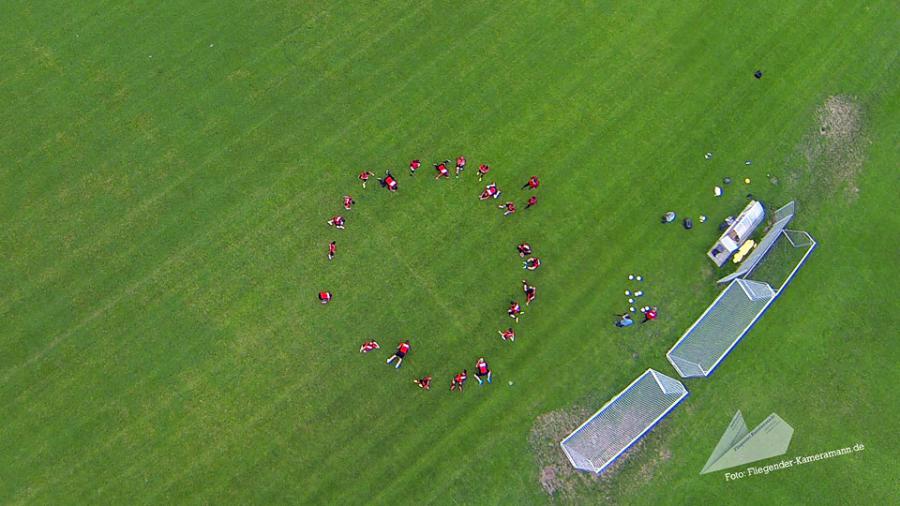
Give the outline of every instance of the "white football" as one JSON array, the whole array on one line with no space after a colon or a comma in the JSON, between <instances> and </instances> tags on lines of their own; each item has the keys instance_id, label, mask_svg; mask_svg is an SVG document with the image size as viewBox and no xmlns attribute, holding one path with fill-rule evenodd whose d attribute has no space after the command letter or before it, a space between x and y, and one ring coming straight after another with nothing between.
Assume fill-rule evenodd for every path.
<instances>
[{"instance_id":1,"label":"white football","mask_svg":"<svg viewBox=\"0 0 900 506\"><path fill-rule=\"evenodd\" d=\"M631 295L631 294L630 290L625 290L624 294L627 296Z\"/></svg>"},{"instance_id":2,"label":"white football","mask_svg":"<svg viewBox=\"0 0 900 506\"><path fill-rule=\"evenodd\" d=\"M513 381L508 381L508 385L511 386L513 385Z\"/></svg>"},{"instance_id":3,"label":"white football","mask_svg":"<svg viewBox=\"0 0 900 506\"><path fill-rule=\"evenodd\" d=\"M629 274L628 279L631 280L635 279L635 276L634 275L630 275Z\"/></svg>"},{"instance_id":4,"label":"white football","mask_svg":"<svg viewBox=\"0 0 900 506\"><path fill-rule=\"evenodd\" d=\"M628 301L630 303L634 303L634 299L633 298L629 298Z\"/></svg>"},{"instance_id":5,"label":"white football","mask_svg":"<svg viewBox=\"0 0 900 506\"><path fill-rule=\"evenodd\" d=\"M641 276L637 276L637 278L635 278L639 281L642 281L643 279L643 277Z\"/></svg>"},{"instance_id":6,"label":"white football","mask_svg":"<svg viewBox=\"0 0 900 506\"><path fill-rule=\"evenodd\" d=\"M630 308L630 312L635 312L635 308L633 306L631 307Z\"/></svg>"}]
</instances>

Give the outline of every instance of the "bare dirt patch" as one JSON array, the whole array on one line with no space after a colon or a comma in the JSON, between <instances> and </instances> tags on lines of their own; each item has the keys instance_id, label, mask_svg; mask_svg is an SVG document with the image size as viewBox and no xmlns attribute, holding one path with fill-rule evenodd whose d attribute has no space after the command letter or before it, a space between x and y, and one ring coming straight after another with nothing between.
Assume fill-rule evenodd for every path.
<instances>
[{"instance_id":1,"label":"bare dirt patch","mask_svg":"<svg viewBox=\"0 0 900 506\"><path fill-rule=\"evenodd\" d=\"M864 134L864 112L858 100L854 97L846 95L830 96L816 111L816 131L806 136L798 150L802 155L802 164L806 167L794 169L788 176L786 182L794 190L810 190L811 197L824 199L832 195L842 195L852 202L857 198L859 191L857 180L863 169L867 155L868 141Z\"/></svg>"}]
</instances>

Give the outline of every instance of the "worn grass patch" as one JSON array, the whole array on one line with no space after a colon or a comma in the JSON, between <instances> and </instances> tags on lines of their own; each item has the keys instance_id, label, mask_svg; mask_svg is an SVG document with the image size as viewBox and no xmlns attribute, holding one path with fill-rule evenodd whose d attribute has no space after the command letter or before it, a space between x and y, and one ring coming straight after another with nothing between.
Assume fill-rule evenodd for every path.
<instances>
[{"instance_id":1,"label":"worn grass patch","mask_svg":"<svg viewBox=\"0 0 900 506\"><path fill-rule=\"evenodd\" d=\"M575 407L567 410L556 410L540 415L535 421L529 435L529 444L536 459L538 471L537 478L544 492L552 499L567 503L579 503L598 494L607 501L612 502L614 497L610 486L616 477L635 456L649 453L652 457L644 460L636 472L639 483L644 483L652 479L659 463L668 460L672 453L658 441L653 438L643 438L620 457L599 476L589 473L577 471L571 465L560 447L559 442L594 412L584 407Z\"/></svg>"},{"instance_id":2,"label":"worn grass patch","mask_svg":"<svg viewBox=\"0 0 900 506\"><path fill-rule=\"evenodd\" d=\"M816 111L816 130L807 135L801 143L798 152L803 157L799 164L803 168L796 168L789 174L788 183L791 189L800 193L807 191L811 194L820 198L833 195L842 196L852 203L857 199L859 192L857 180L864 166L869 142L864 133L864 112L857 98L847 95L836 95L828 98Z\"/></svg>"}]
</instances>

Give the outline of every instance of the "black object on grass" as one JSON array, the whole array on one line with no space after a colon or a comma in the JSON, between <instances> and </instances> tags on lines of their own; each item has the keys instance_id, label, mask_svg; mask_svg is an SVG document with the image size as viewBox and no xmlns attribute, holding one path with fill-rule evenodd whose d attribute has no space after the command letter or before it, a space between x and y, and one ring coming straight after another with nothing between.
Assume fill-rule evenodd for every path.
<instances>
[{"instance_id":1,"label":"black object on grass","mask_svg":"<svg viewBox=\"0 0 900 506\"><path fill-rule=\"evenodd\" d=\"M757 79L761 79L763 76L763 74L761 70L756 70L754 73L754 77Z\"/></svg>"}]
</instances>

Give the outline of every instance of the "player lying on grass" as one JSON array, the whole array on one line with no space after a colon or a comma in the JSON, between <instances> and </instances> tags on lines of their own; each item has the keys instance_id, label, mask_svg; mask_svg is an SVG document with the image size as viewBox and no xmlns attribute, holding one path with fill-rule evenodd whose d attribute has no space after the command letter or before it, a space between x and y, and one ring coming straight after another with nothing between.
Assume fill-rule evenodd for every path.
<instances>
[{"instance_id":1,"label":"player lying on grass","mask_svg":"<svg viewBox=\"0 0 900 506\"><path fill-rule=\"evenodd\" d=\"M328 250L328 254L327 256L328 260L332 260L335 257L336 253L336 241L332 241L329 243Z\"/></svg>"},{"instance_id":2,"label":"player lying on grass","mask_svg":"<svg viewBox=\"0 0 900 506\"><path fill-rule=\"evenodd\" d=\"M416 385L425 390L430 390L431 382L433 376L427 375L422 378L418 379L414 379L413 381Z\"/></svg>"},{"instance_id":3,"label":"player lying on grass","mask_svg":"<svg viewBox=\"0 0 900 506\"><path fill-rule=\"evenodd\" d=\"M508 316L512 318L517 322L519 321L519 315L525 314L520 305L517 301L511 301L508 310Z\"/></svg>"},{"instance_id":4,"label":"player lying on grass","mask_svg":"<svg viewBox=\"0 0 900 506\"><path fill-rule=\"evenodd\" d=\"M536 295L536 287L528 284L527 280L522 280L523 290L525 295L526 303L527 307L530 303L530 302L534 300Z\"/></svg>"},{"instance_id":5,"label":"player lying on grass","mask_svg":"<svg viewBox=\"0 0 900 506\"><path fill-rule=\"evenodd\" d=\"M493 182L488 185L484 189L480 196L480 200L486 200L491 198L495 199L500 197L501 192L498 188L494 182Z\"/></svg>"},{"instance_id":6,"label":"player lying on grass","mask_svg":"<svg viewBox=\"0 0 900 506\"><path fill-rule=\"evenodd\" d=\"M415 175L416 171L420 168L421 164L420 160L416 159L410 162L409 167L410 175Z\"/></svg>"},{"instance_id":7,"label":"player lying on grass","mask_svg":"<svg viewBox=\"0 0 900 506\"><path fill-rule=\"evenodd\" d=\"M450 391L458 390L462 393L464 385L467 379L467 370L464 369L462 372L455 375L451 382Z\"/></svg>"},{"instance_id":8,"label":"player lying on grass","mask_svg":"<svg viewBox=\"0 0 900 506\"><path fill-rule=\"evenodd\" d=\"M541 259L534 257L529 257L524 263L523 268L532 271L537 270L541 265Z\"/></svg>"},{"instance_id":9,"label":"player lying on grass","mask_svg":"<svg viewBox=\"0 0 900 506\"><path fill-rule=\"evenodd\" d=\"M370 177L376 175L372 172L368 171L364 171L359 174L358 178L362 183L362 187L365 189L368 181Z\"/></svg>"},{"instance_id":10,"label":"player lying on grass","mask_svg":"<svg viewBox=\"0 0 900 506\"><path fill-rule=\"evenodd\" d=\"M528 200L525 208L526 210L536 205L537 203L537 197L535 196L531 196Z\"/></svg>"},{"instance_id":11,"label":"player lying on grass","mask_svg":"<svg viewBox=\"0 0 900 506\"><path fill-rule=\"evenodd\" d=\"M376 349L380 349L380 345L374 340L367 340L361 346L359 351L362 353L367 353Z\"/></svg>"},{"instance_id":12,"label":"player lying on grass","mask_svg":"<svg viewBox=\"0 0 900 506\"><path fill-rule=\"evenodd\" d=\"M532 248L529 243L524 242L516 246L519 253L519 256L523 258L532 254Z\"/></svg>"},{"instance_id":13,"label":"player lying on grass","mask_svg":"<svg viewBox=\"0 0 900 506\"><path fill-rule=\"evenodd\" d=\"M350 210L355 203L355 202L351 196L347 195L345 195L342 199L345 210Z\"/></svg>"},{"instance_id":14,"label":"player lying on grass","mask_svg":"<svg viewBox=\"0 0 900 506\"><path fill-rule=\"evenodd\" d=\"M435 177L435 181L441 178L449 178L449 171L447 167L447 163L449 163L449 160L433 165L437 173Z\"/></svg>"},{"instance_id":15,"label":"player lying on grass","mask_svg":"<svg viewBox=\"0 0 900 506\"><path fill-rule=\"evenodd\" d=\"M320 300L321 304L326 304L330 302L332 300L333 296L331 292L327 291L321 291L318 295L318 299Z\"/></svg>"},{"instance_id":16,"label":"player lying on grass","mask_svg":"<svg viewBox=\"0 0 900 506\"><path fill-rule=\"evenodd\" d=\"M645 323L649 321L655 320L657 317L657 307L648 307L642 309L644 316L644 320L640 323Z\"/></svg>"},{"instance_id":17,"label":"player lying on grass","mask_svg":"<svg viewBox=\"0 0 900 506\"><path fill-rule=\"evenodd\" d=\"M411 346L409 340L405 340L399 344L394 354L386 360L386 363L389 364L396 359L397 361L395 368L396 369L400 367L405 357L410 350Z\"/></svg>"},{"instance_id":18,"label":"player lying on grass","mask_svg":"<svg viewBox=\"0 0 900 506\"><path fill-rule=\"evenodd\" d=\"M498 331L498 333L504 341L515 341L516 334L515 333L511 326L510 328L507 329L502 331Z\"/></svg>"},{"instance_id":19,"label":"player lying on grass","mask_svg":"<svg viewBox=\"0 0 900 506\"><path fill-rule=\"evenodd\" d=\"M345 220L343 216L338 215L333 217L329 220L327 222L328 225L336 227L338 229L343 230L345 227Z\"/></svg>"},{"instance_id":20,"label":"player lying on grass","mask_svg":"<svg viewBox=\"0 0 900 506\"><path fill-rule=\"evenodd\" d=\"M466 165L466 160L464 156L461 155L456 159L455 177L459 178L461 174L464 170Z\"/></svg>"},{"instance_id":21,"label":"player lying on grass","mask_svg":"<svg viewBox=\"0 0 900 506\"><path fill-rule=\"evenodd\" d=\"M498 208L503 209L505 209L504 214L504 216L508 216L516 212L516 207L514 202L510 201L502 205L498 206Z\"/></svg>"},{"instance_id":22,"label":"player lying on grass","mask_svg":"<svg viewBox=\"0 0 900 506\"><path fill-rule=\"evenodd\" d=\"M489 166L485 164L481 164L478 169L479 177L479 182L483 182L482 181L485 175L489 172L490 168Z\"/></svg>"},{"instance_id":23,"label":"player lying on grass","mask_svg":"<svg viewBox=\"0 0 900 506\"><path fill-rule=\"evenodd\" d=\"M480 384L478 385L483 385L483 381L482 377L486 379L488 383L492 383L492 372L484 358L483 357L478 359L476 363L476 378Z\"/></svg>"},{"instance_id":24,"label":"player lying on grass","mask_svg":"<svg viewBox=\"0 0 900 506\"><path fill-rule=\"evenodd\" d=\"M383 188L387 188L391 192L395 192L398 188L398 184L396 180L388 169L385 173L385 177L377 179L379 183Z\"/></svg>"}]
</instances>

